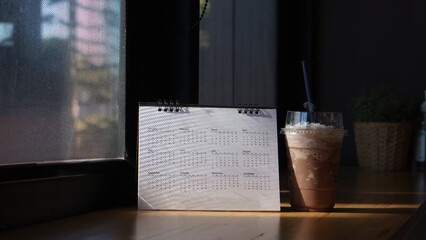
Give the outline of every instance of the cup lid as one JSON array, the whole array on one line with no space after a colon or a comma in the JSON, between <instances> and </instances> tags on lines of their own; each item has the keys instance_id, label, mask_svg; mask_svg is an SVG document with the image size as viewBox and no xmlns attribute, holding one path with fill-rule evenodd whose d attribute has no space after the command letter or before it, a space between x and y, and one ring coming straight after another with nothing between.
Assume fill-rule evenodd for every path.
<instances>
[{"instance_id":1,"label":"cup lid","mask_svg":"<svg viewBox=\"0 0 426 240\"><path fill-rule=\"evenodd\" d=\"M307 112L287 111L285 126L287 128L315 129L321 129L325 128L330 129L344 129L342 113L340 112Z\"/></svg>"},{"instance_id":2,"label":"cup lid","mask_svg":"<svg viewBox=\"0 0 426 240\"><path fill-rule=\"evenodd\" d=\"M324 128L315 129L311 128L281 128L280 134L291 135L340 135L347 136L348 134L347 130L342 129Z\"/></svg>"}]
</instances>

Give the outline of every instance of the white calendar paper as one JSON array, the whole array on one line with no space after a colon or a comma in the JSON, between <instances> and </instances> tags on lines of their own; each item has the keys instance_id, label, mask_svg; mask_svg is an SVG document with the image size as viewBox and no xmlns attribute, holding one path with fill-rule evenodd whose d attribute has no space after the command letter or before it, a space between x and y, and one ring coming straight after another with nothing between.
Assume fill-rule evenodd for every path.
<instances>
[{"instance_id":1,"label":"white calendar paper","mask_svg":"<svg viewBox=\"0 0 426 240\"><path fill-rule=\"evenodd\" d=\"M173 210L207 210L230 211L280 211L280 204L276 109L259 109L258 113L245 113L237 108L191 107L181 107L179 112L159 111L159 106L139 105L138 195L138 209Z\"/></svg>"}]
</instances>

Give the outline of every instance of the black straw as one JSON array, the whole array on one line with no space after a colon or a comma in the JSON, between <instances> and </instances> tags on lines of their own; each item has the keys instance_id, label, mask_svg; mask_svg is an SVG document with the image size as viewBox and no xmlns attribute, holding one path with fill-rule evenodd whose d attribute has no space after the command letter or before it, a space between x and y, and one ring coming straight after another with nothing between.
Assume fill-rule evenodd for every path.
<instances>
[{"instance_id":1,"label":"black straw","mask_svg":"<svg viewBox=\"0 0 426 240\"><path fill-rule=\"evenodd\" d=\"M309 81L309 77L307 72L306 61L304 60L302 60L302 66L304 78L305 86L307 97L308 103L309 117L309 121L312 122L314 121L313 108L313 103L312 98L310 85Z\"/></svg>"}]
</instances>

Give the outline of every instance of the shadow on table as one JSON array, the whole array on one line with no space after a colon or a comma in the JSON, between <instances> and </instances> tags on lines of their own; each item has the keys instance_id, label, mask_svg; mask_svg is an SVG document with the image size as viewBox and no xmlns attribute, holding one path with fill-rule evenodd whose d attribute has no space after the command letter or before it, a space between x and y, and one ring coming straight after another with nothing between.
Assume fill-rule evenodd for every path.
<instances>
[{"instance_id":1,"label":"shadow on table","mask_svg":"<svg viewBox=\"0 0 426 240\"><path fill-rule=\"evenodd\" d=\"M411 214L417 209L415 208L335 208L330 212L333 213L372 213L391 214ZM300 212L295 210L290 207L281 207L281 212Z\"/></svg>"}]
</instances>

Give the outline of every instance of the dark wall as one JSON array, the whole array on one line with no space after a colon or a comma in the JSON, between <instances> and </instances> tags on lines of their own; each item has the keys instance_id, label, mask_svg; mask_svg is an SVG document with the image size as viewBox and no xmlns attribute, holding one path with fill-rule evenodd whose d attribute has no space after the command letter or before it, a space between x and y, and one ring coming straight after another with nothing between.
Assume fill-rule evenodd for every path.
<instances>
[{"instance_id":1,"label":"dark wall","mask_svg":"<svg viewBox=\"0 0 426 240\"><path fill-rule=\"evenodd\" d=\"M351 98L363 90L385 85L399 93L414 100L419 107L424 98L424 91L426 87L426 57L426 2L421 0L373 1L364 0L356 1L333 1L316 1L314 16L315 21L314 30L315 34L314 51L315 92L317 104L320 109L326 111L342 111L344 115L345 126L349 131L349 135L344 141L342 157L343 165L357 165L355 148L352 117L348 110L347 105Z\"/></svg>"},{"instance_id":2,"label":"dark wall","mask_svg":"<svg viewBox=\"0 0 426 240\"><path fill-rule=\"evenodd\" d=\"M304 0L300 1L278 1L278 40L277 49L278 53L277 82L277 106L280 112L290 110L302 110L303 104L306 100L306 96L303 77L301 61L305 59L312 61L313 53L313 44L312 11L310 8L310 0ZM284 121L281 126L284 127Z\"/></svg>"},{"instance_id":3,"label":"dark wall","mask_svg":"<svg viewBox=\"0 0 426 240\"><path fill-rule=\"evenodd\" d=\"M127 1L127 28L126 33L127 53L127 80L133 87L127 89L128 94L135 94L138 101L155 101L159 99L177 99L187 103L196 103L198 99L198 25L190 28L197 21L199 14L199 5L190 0L175 1L167 0L165 1Z\"/></svg>"},{"instance_id":4,"label":"dark wall","mask_svg":"<svg viewBox=\"0 0 426 240\"><path fill-rule=\"evenodd\" d=\"M353 120L347 106L350 100L363 90L384 86L387 86L403 96L413 99L418 107L424 99L424 91L426 87L426 73L424 69L426 65L426 2L420 0L376 1L339 1L335 0L325 1L301 0L303 1L278 1L278 39L277 106L279 111L278 120L278 127L283 127L286 110L302 110L302 103L306 100L301 63L301 59L306 59L311 68L310 75L315 103L319 111L341 111L344 116L345 128L349 130L349 136L344 139L342 158L342 165L357 166L357 161L353 129ZM280 146L284 146L284 138L280 137ZM281 162L285 162L282 158L286 155L280 151Z\"/></svg>"},{"instance_id":5,"label":"dark wall","mask_svg":"<svg viewBox=\"0 0 426 240\"><path fill-rule=\"evenodd\" d=\"M311 63L314 56L313 46L314 38L313 24L314 8L311 0L302 0L298 1L277 1L277 13L278 19L277 30L278 34L277 49L277 82L276 86L277 106L277 129L284 127L286 114L287 110L299 111L303 111L303 103L307 101L303 76L301 61L305 59ZM281 133L278 139L280 168L285 169L287 164L287 160L285 146L285 138Z\"/></svg>"},{"instance_id":6,"label":"dark wall","mask_svg":"<svg viewBox=\"0 0 426 240\"><path fill-rule=\"evenodd\" d=\"M199 17L199 2L190 0L167 1L127 1L126 12L126 78L127 84L126 93L127 97L126 112L126 142L128 157L131 161L136 161L137 106L139 102L154 102L159 99L178 100L183 103L198 103L198 29L199 25L194 25Z\"/></svg>"}]
</instances>

